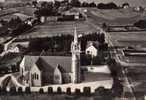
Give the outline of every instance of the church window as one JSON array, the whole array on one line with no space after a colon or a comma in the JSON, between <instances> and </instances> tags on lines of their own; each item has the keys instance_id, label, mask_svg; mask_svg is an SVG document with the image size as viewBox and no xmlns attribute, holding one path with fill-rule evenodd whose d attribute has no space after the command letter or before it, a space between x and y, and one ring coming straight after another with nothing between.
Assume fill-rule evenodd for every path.
<instances>
[{"instance_id":1,"label":"church window","mask_svg":"<svg viewBox=\"0 0 146 100\"><path fill-rule=\"evenodd\" d=\"M60 79L60 76L59 75L55 75L55 79L58 80Z\"/></svg>"},{"instance_id":2,"label":"church window","mask_svg":"<svg viewBox=\"0 0 146 100\"><path fill-rule=\"evenodd\" d=\"M39 79L38 75L37 73L36 77L37 81Z\"/></svg>"},{"instance_id":3,"label":"church window","mask_svg":"<svg viewBox=\"0 0 146 100\"><path fill-rule=\"evenodd\" d=\"M34 73L34 78L36 81L36 73Z\"/></svg>"},{"instance_id":4,"label":"church window","mask_svg":"<svg viewBox=\"0 0 146 100\"><path fill-rule=\"evenodd\" d=\"M34 79L34 75L32 73L31 75L32 79Z\"/></svg>"}]
</instances>

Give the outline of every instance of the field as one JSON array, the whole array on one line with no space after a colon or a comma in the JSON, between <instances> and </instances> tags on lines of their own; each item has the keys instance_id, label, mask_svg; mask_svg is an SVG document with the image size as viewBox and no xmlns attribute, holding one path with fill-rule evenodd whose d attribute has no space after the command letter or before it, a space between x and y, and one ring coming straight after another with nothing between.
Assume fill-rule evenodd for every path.
<instances>
[{"instance_id":1,"label":"field","mask_svg":"<svg viewBox=\"0 0 146 100\"><path fill-rule=\"evenodd\" d=\"M122 46L128 46L141 47L145 48L146 46L146 39L145 41L146 37L146 31L140 31L138 32L109 32L110 36L111 36L111 40L114 40L111 42L115 45Z\"/></svg>"},{"instance_id":2,"label":"field","mask_svg":"<svg viewBox=\"0 0 146 100\"><path fill-rule=\"evenodd\" d=\"M117 5L121 5L126 2L127 2L132 6L141 6L139 5L144 6L146 6L146 4L145 0L79 0L83 2L84 1L91 2L95 2L97 4L103 2L101 3L106 3L113 2L117 4Z\"/></svg>"},{"instance_id":3,"label":"field","mask_svg":"<svg viewBox=\"0 0 146 100\"><path fill-rule=\"evenodd\" d=\"M76 27L78 34L86 34L94 32L96 32L96 29L89 24L85 21L75 21L77 22L73 21L75 22L71 21L67 21L69 22L47 22L43 24L35 26L33 31L22 35L19 37L46 37L59 35L64 34L68 34L73 35L75 27Z\"/></svg>"},{"instance_id":4,"label":"field","mask_svg":"<svg viewBox=\"0 0 146 100\"><path fill-rule=\"evenodd\" d=\"M102 10L94 8L89 8L91 9L88 9L87 15L90 16L88 17L97 21L97 24L101 24L105 22L106 23L110 25L127 25L131 24L130 25L141 19L145 19L146 13L146 12L142 12L144 13L134 11L134 9L133 8L123 9L118 9L106 10Z\"/></svg>"}]
</instances>

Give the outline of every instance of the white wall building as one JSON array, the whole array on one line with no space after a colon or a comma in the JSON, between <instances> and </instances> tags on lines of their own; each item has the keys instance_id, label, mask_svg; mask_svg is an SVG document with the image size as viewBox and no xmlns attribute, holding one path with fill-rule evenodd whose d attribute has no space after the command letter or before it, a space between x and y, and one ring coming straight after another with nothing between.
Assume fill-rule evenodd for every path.
<instances>
[{"instance_id":1,"label":"white wall building","mask_svg":"<svg viewBox=\"0 0 146 100\"><path fill-rule=\"evenodd\" d=\"M85 53L94 57L96 57L98 54L98 43L96 42L89 41L87 44L87 46L85 52Z\"/></svg>"}]
</instances>

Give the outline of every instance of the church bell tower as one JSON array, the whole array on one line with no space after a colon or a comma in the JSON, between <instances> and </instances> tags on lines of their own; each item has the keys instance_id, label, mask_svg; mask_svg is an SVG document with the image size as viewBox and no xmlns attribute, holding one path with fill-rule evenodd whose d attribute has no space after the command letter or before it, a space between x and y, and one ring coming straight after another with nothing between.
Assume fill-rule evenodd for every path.
<instances>
[{"instance_id":1,"label":"church bell tower","mask_svg":"<svg viewBox=\"0 0 146 100\"><path fill-rule=\"evenodd\" d=\"M80 81L80 47L81 49L80 44L78 41L78 37L76 28L75 27L74 34L74 40L73 40L71 45L72 59L72 63L71 68L72 66L71 70L72 68L72 75L71 82L74 83L79 83Z\"/></svg>"}]
</instances>

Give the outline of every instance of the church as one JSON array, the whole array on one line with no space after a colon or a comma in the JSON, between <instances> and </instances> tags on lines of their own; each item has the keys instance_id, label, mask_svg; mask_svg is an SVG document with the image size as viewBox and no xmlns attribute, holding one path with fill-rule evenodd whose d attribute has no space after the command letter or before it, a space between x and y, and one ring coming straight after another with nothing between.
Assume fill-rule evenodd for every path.
<instances>
[{"instance_id":1,"label":"church","mask_svg":"<svg viewBox=\"0 0 146 100\"><path fill-rule=\"evenodd\" d=\"M20 64L20 73L22 77L23 83L24 84L30 86L43 86L51 84L57 84L74 83L78 83L81 81L80 70L80 43L79 43L76 29L75 28L74 35L74 39L72 42L71 47L71 51L72 55L71 57L67 56L24 56Z\"/></svg>"}]
</instances>

